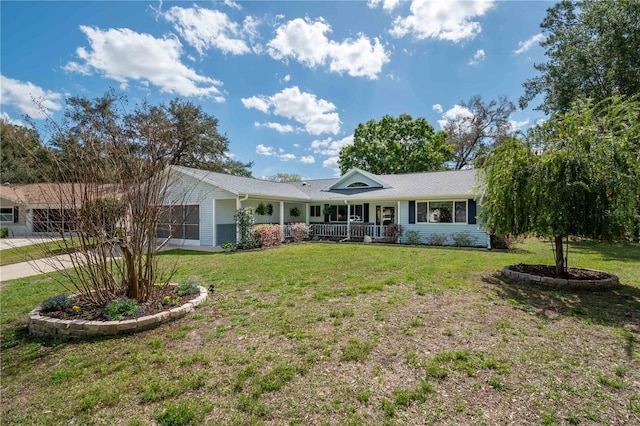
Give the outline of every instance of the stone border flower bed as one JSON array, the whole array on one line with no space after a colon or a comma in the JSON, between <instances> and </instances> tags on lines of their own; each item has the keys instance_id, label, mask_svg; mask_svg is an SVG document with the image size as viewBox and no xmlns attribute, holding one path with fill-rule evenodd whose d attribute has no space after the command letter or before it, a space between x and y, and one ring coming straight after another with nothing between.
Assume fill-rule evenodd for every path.
<instances>
[{"instance_id":1,"label":"stone border flower bed","mask_svg":"<svg viewBox=\"0 0 640 426\"><path fill-rule=\"evenodd\" d=\"M31 335L42 337L57 337L78 338L116 335L132 333L153 329L160 325L183 317L201 303L207 299L207 291L203 286L198 286L200 292L199 296L182 305L150 315L118 321L91 321L78 319L66 320L40 315L41 306L37 307L28 314L28 330Z\"/></svg>"},{"instance_id":2,"label":"stone border flower bed","mask_svg":"<svg viewBox=\"0 0 640 426\"><path fill-rule=\"evenodd\" d=\"M504 278L508 280L525 284L529 284L538 285L561 289L593 290L598 291L610 289L619 285L619 279L616 275L610 274L606 274L608 277L604 279L594 280L581 280L546 277L519 272L511 269L517 265L508 265L503 268L501 273ZM589 271L600 272L600 271L589 270Z\"/></svg>"}]
</instances>

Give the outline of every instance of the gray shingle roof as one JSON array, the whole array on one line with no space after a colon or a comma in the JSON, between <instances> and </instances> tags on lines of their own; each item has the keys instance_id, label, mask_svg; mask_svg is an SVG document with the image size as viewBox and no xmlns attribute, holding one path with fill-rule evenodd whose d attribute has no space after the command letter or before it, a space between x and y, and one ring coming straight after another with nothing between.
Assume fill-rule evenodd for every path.
<instances>
[{"instance_id":1,"label":"gray shingle roof","mask_svg":"<svg viewBox=\"0 0 640 426\"><path fill-rule=\"evenodd\" d=\"M175 169L191 175L208 183L239 195L248 195L254 197L269 197L277 199L285 199L305 201L355 200L376 199L392 199L397 200L447 198L457 197L464 198L474 197L477 185L476 170L459 170L390 175L377 175L379 179L390 185L390 188L356 188L325 191L340 178L309 180L301 182L280 183L251 178L222 174L184 167L174 166Z\"/></svg>"}]
</instances>

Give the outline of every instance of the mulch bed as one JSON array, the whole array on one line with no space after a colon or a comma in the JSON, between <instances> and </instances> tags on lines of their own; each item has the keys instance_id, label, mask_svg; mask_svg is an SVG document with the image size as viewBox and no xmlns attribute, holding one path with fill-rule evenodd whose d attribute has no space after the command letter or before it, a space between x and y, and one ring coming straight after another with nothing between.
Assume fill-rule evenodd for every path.
<instances>
[{"instance_id":1,"label":"mulch bed","mask_svg":"<svg viewBox=\"0 0 640 426\"><path fill-rule=\"evenodd\" d=\"M166 286L153 286L149 299L145 302L138 305L142 308L137 314L123 318L126 319L133 319L144 316L152 315L163 311L167 311L177 306L180 306L199 296L199 293L192 294L183 296L179 296L174 292L172 287ZM43 316L47 316L55 318L69 320L78 319L92 321L106 321L108 320L104 315L102 307L94 304L87 298L81 295L77 297L70 297L72 302L70 307L60 311L44 312L39 313ZM119 299L125 296L124 290L121 294L114 295L113 301ZM165 296L170 296L169 301L165 300ZM72 309L77 305L79 309Z\"/></svg>"},{"instance_id":2,"label":"mulch bed","mask_svg":"<svg viewBox=\"0 0 640 426\"><path fill-rule=\"evenodd\" d=\"M584 269L576 268L567 268L567 273L559 277L556 273L555 266L547 265L518 264L511 267L513 271L544 277L591 281L594 280L601 280L609 278L611 275L604 272Z\"/></svg>"}]
</instances>

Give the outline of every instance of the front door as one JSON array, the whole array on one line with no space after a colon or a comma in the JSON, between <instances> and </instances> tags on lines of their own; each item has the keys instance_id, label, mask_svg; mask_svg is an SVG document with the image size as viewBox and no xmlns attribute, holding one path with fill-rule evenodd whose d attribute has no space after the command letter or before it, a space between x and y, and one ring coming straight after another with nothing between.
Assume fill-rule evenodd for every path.
<instances>
[{"instance_id":1,"label":"front door","mask_svg":"<svg viewBox=\"0 0 640 426\"><path fill-rule=\"evenodd\" d=\"M384 236L383 227L389 225L396 223L395 212L395 206L386 206L376 205L376 237Z\"/></svg>"}]
</instances>

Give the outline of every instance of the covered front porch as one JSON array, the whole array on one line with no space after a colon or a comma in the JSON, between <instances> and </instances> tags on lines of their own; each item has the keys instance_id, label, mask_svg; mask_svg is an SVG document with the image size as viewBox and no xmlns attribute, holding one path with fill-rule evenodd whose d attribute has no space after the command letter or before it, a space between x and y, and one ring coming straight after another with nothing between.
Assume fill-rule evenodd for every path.
<instances>
[{"instance_id":1,"label":"covered front porch","mask_svg":"<svg viewBox=\"0 0 640 426\"><path fill-rule=\"evenodd\" d=\"M310 224L311 237L322 239L339 240L346 240L363 241L365 236L371 237L372 241L383 242L396 242L398 235L398 225L393 224L389 225L364 224L363 223L350 223L342 224L320 223Z\"/></svg>"}]
</instances>

